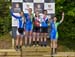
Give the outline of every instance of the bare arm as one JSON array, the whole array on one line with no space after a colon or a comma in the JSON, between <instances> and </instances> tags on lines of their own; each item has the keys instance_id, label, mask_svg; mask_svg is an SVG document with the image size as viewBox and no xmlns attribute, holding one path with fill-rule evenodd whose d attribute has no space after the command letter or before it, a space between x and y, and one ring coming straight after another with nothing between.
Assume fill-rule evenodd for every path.
<instances>
[{"instance_id":1,"label":"bare arm","mask_svg":"<svg viewBox=\"0 0 75 57\"><path fill-rule=\"evenodd\" d=\"M60 23L62 23L64 19L64 11L62 14L62 19L61 17Z\"/></svg>"}]
</instances>

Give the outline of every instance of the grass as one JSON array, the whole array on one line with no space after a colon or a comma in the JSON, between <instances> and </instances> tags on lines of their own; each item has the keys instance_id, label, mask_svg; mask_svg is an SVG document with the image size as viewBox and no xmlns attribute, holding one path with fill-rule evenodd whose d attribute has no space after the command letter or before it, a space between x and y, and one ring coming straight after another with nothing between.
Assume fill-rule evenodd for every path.
<instances>
[{"instance_id":1,"label":"grass","mask_svg":"<svg viewBox=\"0 0 75 57\"><path fill-rule=\"evenodd\" d=\"M62 51L60 52L65 51L75 51L75 46L74 43L75 45L74 39L69 39L71 40L65 39L66 40L60 39L58 41L58 51ZM0 49L8 49L12 47L12 38L10 34L8 33L6 34L1 36L0 39ZM48 40L48 45L50 42L48 38Z\"/></svg>"},{"instance_id":2,"label":"grass","mask_svg":"<svg viewBox=\"0 0 75 57\"><path fill-rule=\"evenodd\" d=\"M12 47L12 38L9 34L9 33L6 34L1 36L0 39L0 49L8 49Z\"/></svg>"},{"instance_id":3,"label":"grass","mask_svg":"<svg viewBox=\"0 0 75 57\"><path fill-rule=\"evenodd\" d=\"M59 43L59 50L64 51L74 51L75 53L75 39L69 38L71 39L66 38L68 39L62 40L60 39L58 43Z\"/></svg>"}]
</instances>

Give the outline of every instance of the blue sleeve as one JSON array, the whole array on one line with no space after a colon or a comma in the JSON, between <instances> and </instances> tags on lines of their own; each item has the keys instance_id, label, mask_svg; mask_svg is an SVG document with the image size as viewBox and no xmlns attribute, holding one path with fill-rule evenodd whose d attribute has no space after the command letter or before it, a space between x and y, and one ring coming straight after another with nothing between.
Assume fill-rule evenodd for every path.
<instances>
[{"instance_id":1,"label":"blue sleeve","mask_svg":"<svg viewBox=\"0 0 75 57\"><path fill-rule=\"evenodd\" d=\"M24 14L26 21L28 21L27 16L28 18L28 13L24 13Z\"/></svg>"},{"instance_id":2,"label":"blue sleeve","mask_svg":"<svg viewBox=\"0 0 75 57\"><path fill-rule=\"evenodd\" d=\"M10 11L11 16L15 17L17 19L23 18L20 16L15 16L11 10Z\"/></svg>"}]
</instances>

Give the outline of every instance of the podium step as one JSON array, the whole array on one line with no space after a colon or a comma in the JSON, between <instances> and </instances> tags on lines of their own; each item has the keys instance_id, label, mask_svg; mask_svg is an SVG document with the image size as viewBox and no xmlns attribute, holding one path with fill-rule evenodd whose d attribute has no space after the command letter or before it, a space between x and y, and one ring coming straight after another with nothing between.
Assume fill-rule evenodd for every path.
<instances>
[{"instance_id":1,"label":"podium step","mask_svg":"<svg viewBox=\"0 0 75 57\"><path fill-rule=\"evenodd\" d=\"M45 54L50 54L50 47L49 46L47 47L42 47L38 46L40 47L26 47L28 48L23 47L22 50L22 55L25 56L41 56Z\"/></svg>"},{"instance_id":2,"label":"podium step","mask_svg":"<svg viewBox=\"0 0 75 57\"><path fill-rule=\"evenodd\" d=\"M50 53L50 47L49 46L45 47L39 47L41 46L35 47L24 47L23 45L22 51L26 51L24 52L28 51L26 52L31 51L40 51L38 52L47 51L48 52L49 51Z\"/></svg>"},{"instance_id":3,"label":"podium step","mask_svg":"<svg viewBox=\"0 0 75 57\"><path fill-rule=\"evenodd\" d=\"M40 46L36 47L24 47L23 46L22 51L17 51L14 49L0 50L0 57L51 57L50 52L51 51L49 46L45 47L41 47ZM52 56L56 57L75 57L75 52L57 52L58 53Z\"/></svg>"}]
</instances>

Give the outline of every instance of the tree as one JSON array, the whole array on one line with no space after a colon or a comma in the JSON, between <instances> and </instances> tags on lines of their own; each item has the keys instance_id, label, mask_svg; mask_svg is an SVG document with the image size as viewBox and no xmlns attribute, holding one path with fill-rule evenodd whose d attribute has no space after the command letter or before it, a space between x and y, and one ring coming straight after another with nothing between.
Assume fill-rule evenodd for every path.
<instances>
[{"instance_id":1,"label":"tree","mask_svg":"<svg viewBox=\"0 0 75 57\"><path fill-rule=\"evenodd\" d=\"M59 37L60 43L61 41L63 45L66 45L67 47L74 48L75 50L75 45L74 47L75 43L74 45L75 41L75 0L56 0L56 15L58 18L58 20L62 17L60 16L62 11L66 12L65 13L65 17L64 21L59 28L59 35L60 33ZM64 42L62 42L62 41L63 41ZM69 44L70 45L68 45L68 44Z\"/></svg>"},{"instance_id":2,"label":"tree","mask_svg":"<svg viewBox=\"0 0 75 57\"><path fill-rule=\"evenodd\" d=\"M11 27L11 19L9 11L9 7L10 3L9 2L5 2L5 0L0 0L0 35L2 35L9 32L9 31Z\"/></svg>"}]
</instances>

